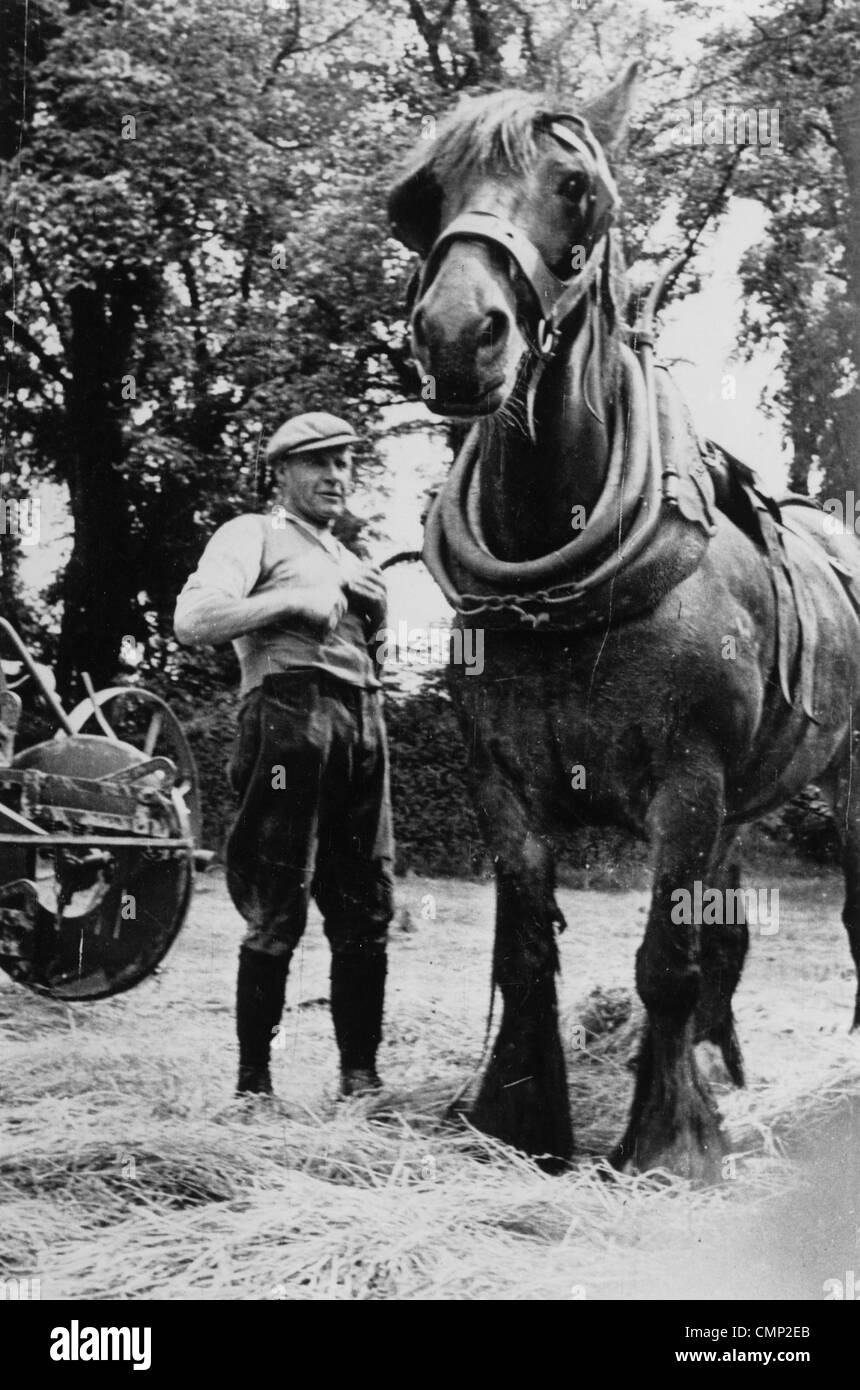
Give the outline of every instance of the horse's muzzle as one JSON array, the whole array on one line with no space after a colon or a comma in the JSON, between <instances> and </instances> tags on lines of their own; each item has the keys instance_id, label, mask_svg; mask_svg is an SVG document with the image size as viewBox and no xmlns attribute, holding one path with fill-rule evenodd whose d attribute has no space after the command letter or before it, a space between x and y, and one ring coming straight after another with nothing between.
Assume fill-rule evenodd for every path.
<instances>
[{"instance_id":1,"label":"horse's muzzle","mask_svg":"<svg viewBox=\"0 0 860 1390\"><path fill-rule=\"evenodd\" d=\"M459 333L449 336L436 330L437 317L426 314L419 305L412 321L412 351L423 375L422 398L430 410L438 414L460 416L493 414L504 403L515 378L515 363L512 359L508 316L500 311L493 311L464 325Z\"/></svg>"}]
</instances>

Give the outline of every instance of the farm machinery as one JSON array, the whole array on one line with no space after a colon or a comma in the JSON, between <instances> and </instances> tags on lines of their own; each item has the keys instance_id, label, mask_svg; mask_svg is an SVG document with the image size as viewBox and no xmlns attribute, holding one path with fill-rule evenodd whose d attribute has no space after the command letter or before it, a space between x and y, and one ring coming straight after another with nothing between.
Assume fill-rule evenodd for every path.
<instances>
[{"instance_id":1,"label":"farm machinery","mask_svg":"<svg viewBox=\"0 0 860 1390\"><path fill-rule=\"evenodd\" d=\"M11 684L0 667L0 967L21 985L59 1000L98 1000L130 988L150 974L165 955L184 922L191 896L195 848L200 828L199 789L194 757L178 720L164 699L139 686L118 686L95 692L89 677L82 677L87 697L67 714L58 700L46 669L37 664L12 625L0 618L0 635L12 645L23 668L22 679ZM54 737L15 753L14 744L22 703L16 688L31 677L59 725Z\"/></svg>"}]
</instances>

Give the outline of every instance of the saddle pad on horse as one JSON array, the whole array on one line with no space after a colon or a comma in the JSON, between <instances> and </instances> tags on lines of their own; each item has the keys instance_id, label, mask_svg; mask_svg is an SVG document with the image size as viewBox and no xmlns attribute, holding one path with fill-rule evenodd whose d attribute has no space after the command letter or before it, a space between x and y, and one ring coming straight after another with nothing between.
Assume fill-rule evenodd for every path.
<instances>
[{"instance_id":1,"label":"saddle pad on horse","mask_svg":"<svg viewBox=\"0 0 860 1390\"><path fill-rule=\"evenodd\" d=\"M808 592L801 556L812 557L846 596L856 614L860 615L860 592L849 569L826 549L814 519L823 517L819 504L809 497L788 492L777 498L764 490L752 468L721 447L707 440L702 450L714 483L717 507L767 554L776 612L777 666L782 695L790 705L799 697L804 712L815 722L813 690L819 634L816 607Z\"/></svg>"}]
</instances>

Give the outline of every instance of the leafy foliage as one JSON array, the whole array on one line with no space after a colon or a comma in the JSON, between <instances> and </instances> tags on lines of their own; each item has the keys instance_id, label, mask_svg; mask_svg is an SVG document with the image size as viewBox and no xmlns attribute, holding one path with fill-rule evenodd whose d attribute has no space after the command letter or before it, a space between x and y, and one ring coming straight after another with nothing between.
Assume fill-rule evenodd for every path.
<instances>
[{"instance_id":1,"label":"leafy foliage","mask_svg":"<svg viewBox=\"0 0 860 1390\"><path fill-rule=\"evenodd\" d=\"M854 445L860 428L860 137L856 116L860 101L860 10L843 0L789 0L745 24L746 42L741 50L736 27L717 30L708 48L716 83L726 84L743 105L777 109L781 114L781 148L768 148L767 157L742 162L735 182L736 192L758 199L770 212L766 240L747 256L743 281L750 300L745 322L745 344L751 350L764 340L781 344L785 383L772 392L772 406L784 413L794 451L792 486L806 492L812 467L820 471L820 485L826 493L838 493L860 484Z\"/></svg>"},{"instance_id":2,"label":"leafy foliage","mask_svg":"<svg viewBox=\"0 0 860 1390\"><path fill-rule=\"evenodd\" d=\"M255 501L261 440L291 411L325 407L361 420L376 408L365 400L372 344L368 312L385 313L382 208L363 187L374 154L368 134L378 116L368 68L347 52L315 56L284 77L292 43L267 12L217 0L89 6L64 17L37 66L23 143L3 175L9 197L2 233L7 255L0 295L11 373L6 433L18 442L4 463L11 478L45 473L68 486L76 545L62 584L64 610L58 657L60 685L68 690L76 670L88 667L98 684L111 675L123 634L146 640L158 665L171 650L172 604L209 531L227 516ZM332 7L315 22L335 28ZM375 465L370 444L364 465Z\"/></svg>"},{"instance_id":3,"label":"leafy foliage","mask_svg":"<svg viewBox=\"0 0 860 1390\"><path fill-rule=\"evenodd\" d=\"M808 787L794 798L778 815L774 828L777 839L788 845L797 856L822 865L839 861L839 839L832 812L815 787Z\"/></svg>"},{"instance_id":4,"label":"leafy foliage","mask_svg":"<svg viewBox=\"0 0 860 1390\"><path fill-rule=\"evenodd\" d=\"M386 702L386 717L391 755L391 791L397 847L397 870L469 876L486 865L484 844L469 795L463 743L451 703L438 678L428 677L421 692Z\"/></svg>"}]
</instances>

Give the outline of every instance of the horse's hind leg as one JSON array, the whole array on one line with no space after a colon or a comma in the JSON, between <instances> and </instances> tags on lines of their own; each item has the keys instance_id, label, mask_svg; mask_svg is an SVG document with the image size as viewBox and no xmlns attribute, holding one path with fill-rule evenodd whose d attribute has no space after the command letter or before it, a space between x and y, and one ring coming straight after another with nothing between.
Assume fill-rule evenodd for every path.
<instances>
[{"instance_id":1,"label":"horse's hind leg","mask_svg":"<svg viewBox=\"0 0 860 1390\"><path fill-rule=\"evenodd\" d=\"M860 1030L860 830L855 819L850 836L850 844L844 851L843 860L846 888L846 896L843 912L843 921L847 931L850 948L858 979L851 1031Z\"/></svg>"},{"instance_id":2,"label":"horse's hind leg","mask_svg":"<svg viewBox=\"0 0 860 1390\"><path fill-rule=\"evenodd\" d=\"M696 1010L700 991L700 927L696 922L696 882L706 883L718 850L724 815L723 776L718 762L704 750L697 755L691 749L672 778L660 788L648 814L655 851L654 891L645 937L637 956L637 988L647 1010L647 1023L639 1056L635 1091L627 1132L611 1159L616 1167L631 1165L642 1172L657 1166L701 1182L717 1180L724 1148L716 1106L697 1066L694 1051Z\"/></svg>"},{"instance_id":3,"label":"horse's hind leg","mask_svg":"<svg viewBox=\"0 0 860 1390\"><path fill-rule=\"evenodd\" d=\"M845 886L845 897L842 917L847 933L858 981L852 1025L852 1031L860 1029L860 759L846 752L843 764L828 781L822 783L822 790L831 802L840 843ZM860 740L860 735L855 735L855 753Z\"/></svg>"},{"instance_id":4,"label":"horse's hind leg","mask_svg":"<svg viewBox=\"0 0 860 1390\"><path fill-rule=\"evenodd\" d=\"M721 891L724 903L735 902L737 911L724 911L724 923L702 927L700 947L701 975L699 996L696 1010L695 1041L712 1043L718 1047L732 1082L739 1087L745 1084L743 1060L736 1032L732 1006L733 997L741 976L749 944L749 932L740 891L740 861L736 832L727 832L722 840L707 885ZM727 897L730 892L734 893L734 899Z\"/></svg>"}]
</instances>

